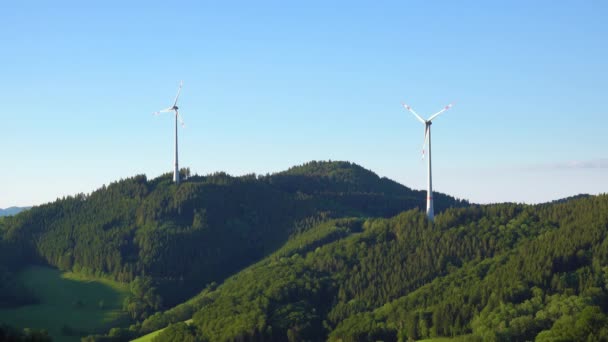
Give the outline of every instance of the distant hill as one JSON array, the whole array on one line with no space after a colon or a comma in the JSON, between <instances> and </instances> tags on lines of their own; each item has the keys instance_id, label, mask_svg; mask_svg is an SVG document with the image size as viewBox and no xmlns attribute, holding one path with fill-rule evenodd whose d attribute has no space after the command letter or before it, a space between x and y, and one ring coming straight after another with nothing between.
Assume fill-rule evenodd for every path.
<instances>
[{"instance_id":1,"label":"distant hill","mask_svg":"<svg viewBox=\"0 0 608 342\"><path fill-rule=\"evenodd\" d=\"M5 216L10 216L15 215L25 210L27 210L31 208L32 207L13 207L15 206L4 209L1 209L0 207L0 217Z\"/></svg>"}]
</instances>

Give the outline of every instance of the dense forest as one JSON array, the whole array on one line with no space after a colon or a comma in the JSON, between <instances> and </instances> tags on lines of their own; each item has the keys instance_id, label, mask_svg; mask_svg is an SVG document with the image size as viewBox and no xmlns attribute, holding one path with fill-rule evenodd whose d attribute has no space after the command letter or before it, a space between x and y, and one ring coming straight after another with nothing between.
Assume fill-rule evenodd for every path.
<instances>
[{"instance_id":1,"label":"dense forest","mask_svg":"<svg viewBox=\"0 0 608 342\"><path fill-rule=\"evenodd\" d=\"M113 183L89 194L81 194L60 199L52 203L36 207L13 217L5 217L0 220L0 278L4 280L0 285L0 305L4 307L24 305L36 301L36 297L14 281L14 273L29 264L42 264L89 275L109 277L121 282L131 283L135 293L124 305L134 321L141 321L157 310L174 306L191 297L214 282L218 282L277 250L292 236L296 236L321 222L340 217L390 217L405 209L424 207L424 193L410 189L354 164L343 162L311 162L276 174L235 177L222 173L205 176L189 176L188 170L182 170L187 180L178 186L174 185L169 174L150 180L141 175ZM436 194L438 211L451 207L463 207L469 203L441 194Z\"/></svg>"},{"instance_id":2,"label":"dense forest","mask_svg":"<svg viewBox=\"0 0 608 342\"><path fill-rule=\"evenodd\" d=\"M158 336L159 341L185 339L200 341L322 341L402 341L441 336L460 336L463 340L497 341L608 341L607 291L608 279L608 195L544 205L533 206L504 204L445 210L431 225L418 209L407 211L392 218L352 219L333 220L316 226L293 238L275 253L228 279L218 287L207 289L187 303L145 320L139 328L145 331L172 324ZM191 316L194 322L189 326L179 322Z\"/></svg>"},{"instance_id":3,"label":"dense forest","mask_svg":"<svg viewBox=\"0 0 608 342\"><path fill-rule=\"evenodd\" d=\"M341 162L312 162L274 175L233 177L223 174L192 177L176 188L168 175L152 180L140 176L114 183L89 195L66 198L0 221L3 233L0 251L2 290L0 305L23 305L36 297L19 287L11 276L27 263L49 264L61 269L107 276L130 284L132 295L126 299L124 309L130 313L133 324L128 328L114 328L104 334L87 336L84 341L124 341L165 327L155 341L404 341L444 336L476 341L608 341L608 195L581 196L539 205L512 204L474 205L443 195L436 194L438 213L433 223L428 221L423 211L425 196L353 164Z\"/></svg>"}]
</instances>

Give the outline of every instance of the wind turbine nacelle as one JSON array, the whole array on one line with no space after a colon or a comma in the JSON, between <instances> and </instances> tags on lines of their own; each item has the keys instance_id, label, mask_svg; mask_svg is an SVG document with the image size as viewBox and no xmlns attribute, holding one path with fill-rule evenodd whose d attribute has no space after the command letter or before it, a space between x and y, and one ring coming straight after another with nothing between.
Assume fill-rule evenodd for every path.
<instances>
[{"instance_id":1,"label":"wind turbine nacelle","mask_svg":"<svg viewBox=\"0 0 608 342\"><path fill-rule=\"evenodd\" d=\"M174 110L178 110L180 108L178 106L174 106L170 109Z\"/></svg>"}]
</instances>

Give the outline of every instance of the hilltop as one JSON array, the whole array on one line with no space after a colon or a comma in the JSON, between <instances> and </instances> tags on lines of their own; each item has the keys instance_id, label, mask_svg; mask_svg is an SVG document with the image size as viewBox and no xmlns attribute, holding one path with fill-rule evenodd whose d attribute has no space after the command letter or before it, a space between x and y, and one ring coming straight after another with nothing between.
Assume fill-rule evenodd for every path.
<instances>
[{"instance_id":1,"label":"hilltop","mask_svg":"<svg viewBox=\"0 0 608 342\"><path fill-rule=\"evenodd\" d=\"M463 340L491 341L530 340L608 340L608 195L574 197L537 205L513 204L474 205L444 194L435 194L437 214L432 224L424 215L425 192L413 190L355 164L344 162L310 162L275 174L234 177L224 173L189 177L179 186L174 185L169 174L148 180L143 174L116 182L85 195L70 196L0 220L0 307L21 307L36 301L36 291L27 291L19 282L21 271L32 264L49 265L68 272L130 284L123 303L123 312L130 317L131 327L121 324L106 332L77 330L88 341L124 341L155 331L157 340L204 341L387 341L456 336Z\"/></svg>"},{"instance_id":2,"label":"hilltop","mask_svg":"<svg viewBox=\"0 0 608 342\"><path fill-rule=\"evenodd\" d=\"M390 217L404 210L424 207L424 192L416 191L377 175L357 165L346 162L312 162L281 172L264 176L249 175L234 177L221 172L205 176L192 176L176 187L168 173L152 180L140 175L109 184L87 195L80 194L63 198L51 203L39 206L0 221L0 262L8 279L13 279L12 274L29 265L36 264L49 265L62 270L100 277L108 277L119 282L140 284L144 289L146 300L133 295L131 306L125 306L134 320L144 319L157 310L179 304L214 282L222 282L225 278L273 253L287 242L290 237L301 233L322 222L341 217ZM436 194L437 211L469 204L443 194ZM27 295L7 285L4 296L16 305L28 302Z\"/></svg>"}]
</instances>

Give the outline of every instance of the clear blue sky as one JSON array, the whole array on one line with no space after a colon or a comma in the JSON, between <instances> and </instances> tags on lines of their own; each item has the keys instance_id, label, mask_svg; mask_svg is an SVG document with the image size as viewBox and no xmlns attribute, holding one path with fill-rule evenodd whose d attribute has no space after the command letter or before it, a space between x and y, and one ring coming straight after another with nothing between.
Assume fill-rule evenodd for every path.
<instances>
[{"instance_id":1,"label":"clear blue sky","mask_svg":"<svg viewBox=\"0 0 608 342\"><path fill-rule=\"evenodd\" d=\"M399 105L404 100L426 117L454 100L454 108L437 119L433 127L434 189L481 203L508 201L533 203L576 194L608 192L608 23L607 1L360 1L291 1L129 2L105 2L92 6L85 2L39 1L13 1L0 3L0 79L1 121L0 206L40 204L68 194L87 193L111 181L141 173L154 177L172 170L172 118L151 116L152 112L171 105L179 80L184 80L181 107L187 127L180 131L181 164L200 174L223 170L235 175L274 172L311 160L349 160L413 188L425 188L425 164L419 159L424 127Z\"/></svg>"}]
</instances>

